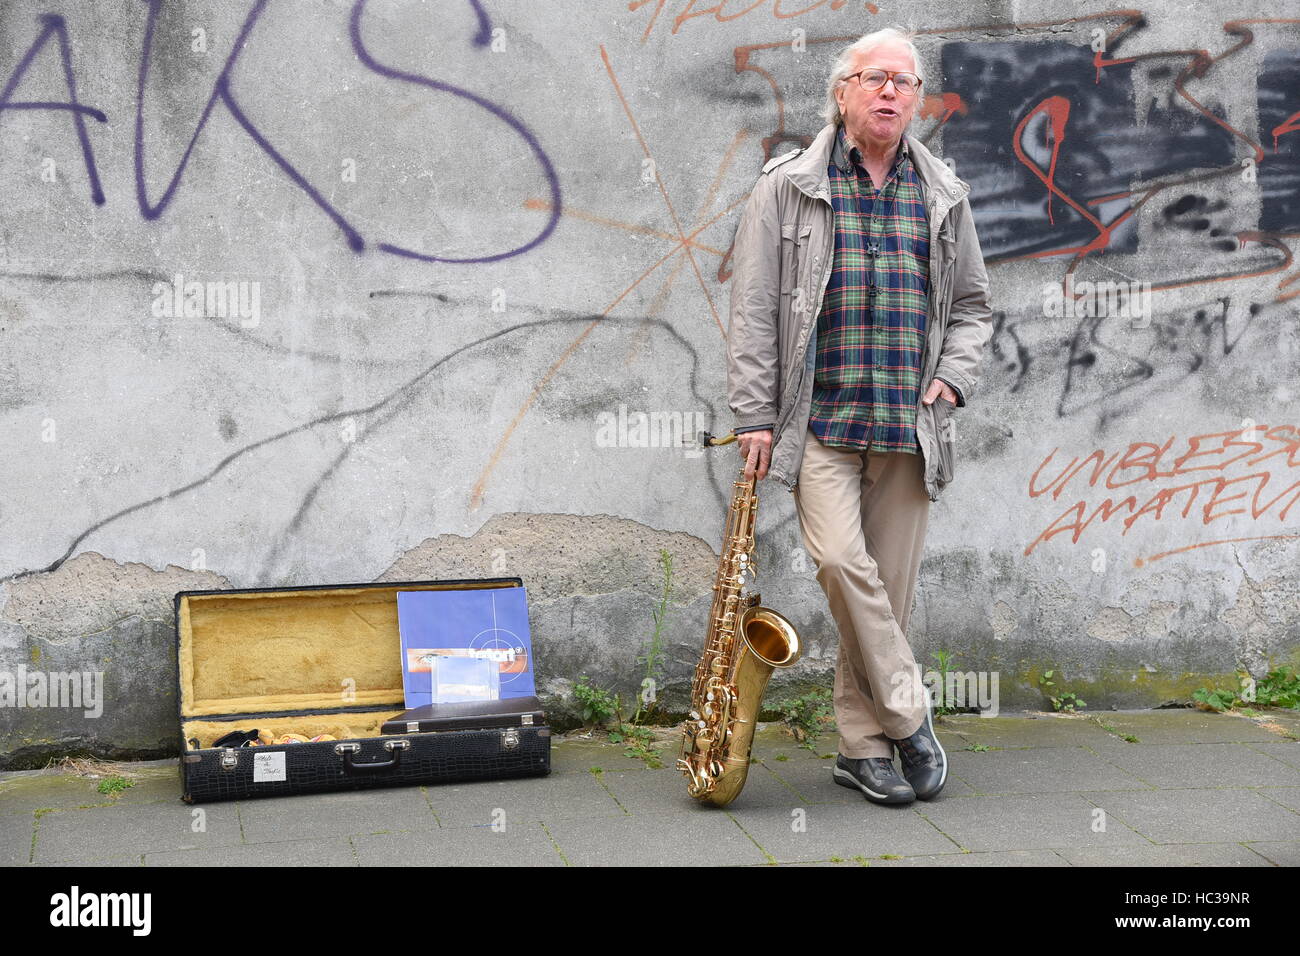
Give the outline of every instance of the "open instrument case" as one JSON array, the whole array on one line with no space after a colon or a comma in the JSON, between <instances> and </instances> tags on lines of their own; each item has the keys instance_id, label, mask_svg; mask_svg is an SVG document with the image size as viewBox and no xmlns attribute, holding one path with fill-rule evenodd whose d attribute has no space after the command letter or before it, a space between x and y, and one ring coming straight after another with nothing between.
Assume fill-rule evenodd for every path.
<instances>
[{"instance_id":1,"label":"open instrument case","mask_svg":"<svg viewBox=\"0 0 1300 956\"><path fill-rule=\"evenodd\" d=\"M506 718L485 714L481 726L467 726L463 716L443 729L384 735L382 725L405 711L397 591L520 587L519 577L243 590L180 592L175 596L183 800L193 802L442 782L544 775L550 771L550 730L540 712ZM265 746L212 746L231 731L261 730L276 738L292 732L309 738L327 734L338 739Z\"/></svg>"}]
</instances>

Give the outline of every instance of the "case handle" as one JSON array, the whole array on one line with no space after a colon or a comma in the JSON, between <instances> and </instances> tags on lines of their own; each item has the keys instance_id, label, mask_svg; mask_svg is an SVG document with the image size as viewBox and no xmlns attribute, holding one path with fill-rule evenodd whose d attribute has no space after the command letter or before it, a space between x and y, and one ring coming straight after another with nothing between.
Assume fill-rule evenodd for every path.
<instances>
[{"instance_id":1,"label":"case handle","mask_svg":"<svg viewBox=\"0 0 1300 956\"><path fill-rule=\"evenodd\" d=\"M410 742L406 740L389 740L384 742L384 748L392 754L391 760L377 762L354 762L354 757L361 752L360 743L341 743L336 745L334 751L343 758L345 774L362 774L393 770L400 766L401 753L410 747Z\"/></svg>"}]
</instances>

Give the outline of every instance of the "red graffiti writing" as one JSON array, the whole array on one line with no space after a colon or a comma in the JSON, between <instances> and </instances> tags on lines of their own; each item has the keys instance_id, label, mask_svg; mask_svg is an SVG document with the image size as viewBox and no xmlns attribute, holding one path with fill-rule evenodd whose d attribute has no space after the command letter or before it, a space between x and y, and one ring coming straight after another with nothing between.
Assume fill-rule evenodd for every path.
<instances>
[{"instance_id":1,"label":"red graffiti writing","mask_svg":"<svg viewBox=\"0 0 1300 956\"><path fill-rule=\"evenodd\" d=\"M746 16L760 7L769 8L773 18L779 20L790 19L822 8L837 11L847 6L848 0L805 0L802 6L792 9L785 9L782 0L718 0L710 5L704 6L700 0L679 0L680 13L672 20L671 34L677 34L685 22L711 15L716 22L728 22ZM643 34L642 43L648 38L669 0L632 0L628 5L628 11L635 12L647 7L653 8L650 19ZM877 5L866 2L863 6L871 15L878 12Z\"/></svg>"},{"instance_id":2,"label":"red graffiti writing","mask_svg":"<svg viewBox=\"0 0 1300 956\"><path fill-rule=\"evenodd\" d=\"M1125 535L1139 520L1158 521L1172 515L1205 525L1235 516L1249 516L1244 520L1258 520L1270 516L1285 522L1300 496L1300 429L1292 425L1254 426L1193 436L1180 443L1172 435L1161 444L1140 440L1112 453L1100 448L1061 467L1053 464L1059 450L1054 448L1029 478L1029 498L1079 496L1089 489L1101 488L1110 491L1133 487L1133 493L1107 497L1097 505L1079 497L1024 549L1027 556L1040 544L1067 533L1074 544L1094 521L1120 523ZM1193 544L1178 551L1234 540L1253 540L1237 538Z\"/></svg>"}]
</instances>

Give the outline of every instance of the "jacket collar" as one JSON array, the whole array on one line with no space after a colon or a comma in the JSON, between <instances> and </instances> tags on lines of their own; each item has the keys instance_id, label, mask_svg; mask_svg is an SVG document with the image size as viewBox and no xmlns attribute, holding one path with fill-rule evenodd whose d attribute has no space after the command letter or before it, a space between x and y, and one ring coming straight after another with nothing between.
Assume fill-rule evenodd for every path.
<instances>
[{"instance_id":1,"label":"jacket collar","mask_svg":"<svg viewBox=\"0 0 1300 956\"><path fill-rule=\"evenodd\" d=\"M922 184L933 228L937 227L949 209L958 204L969 194L970 187L913 136L904 132L908 155ZM811 197L829 200L829 181L827 167L836 144L839 124L827 124L817 135L809 146L800 154L772 171L782 173L798 188Z\"/></svg>"}]
</instances>

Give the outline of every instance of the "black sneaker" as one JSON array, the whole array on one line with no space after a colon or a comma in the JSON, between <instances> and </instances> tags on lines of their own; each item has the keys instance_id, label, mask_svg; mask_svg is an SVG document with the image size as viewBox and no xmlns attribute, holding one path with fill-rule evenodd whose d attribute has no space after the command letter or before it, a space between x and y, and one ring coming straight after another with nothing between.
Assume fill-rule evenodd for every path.
<instances>
[{"instance_id":1,"label":"black sneaker","mask_svg":"<svg viewBox=\"0 0 1300 956\"><path fill-rule=\"evenodd\" d=\"M946 782L948 767L946 756L933 730L930 709L927 705L924 720L920 728L908 738L893 741L898 751L904 776L913 789L917 798L923 800L931 799L938 794Z\"/></svg>"},{"instance_id":2,"label":"black sneaker","mask_svg":"<svg viewBox=\"0 0 1300 956\"><path fill-rule=\"evenodd\" d=\"M867 799L879 804L903 804L912 802L916 795L908 781L899 776L891 758L874 758L852 759L838 754L832 773L834 783L860 791Z\"/></svg>"}]
</instances>

